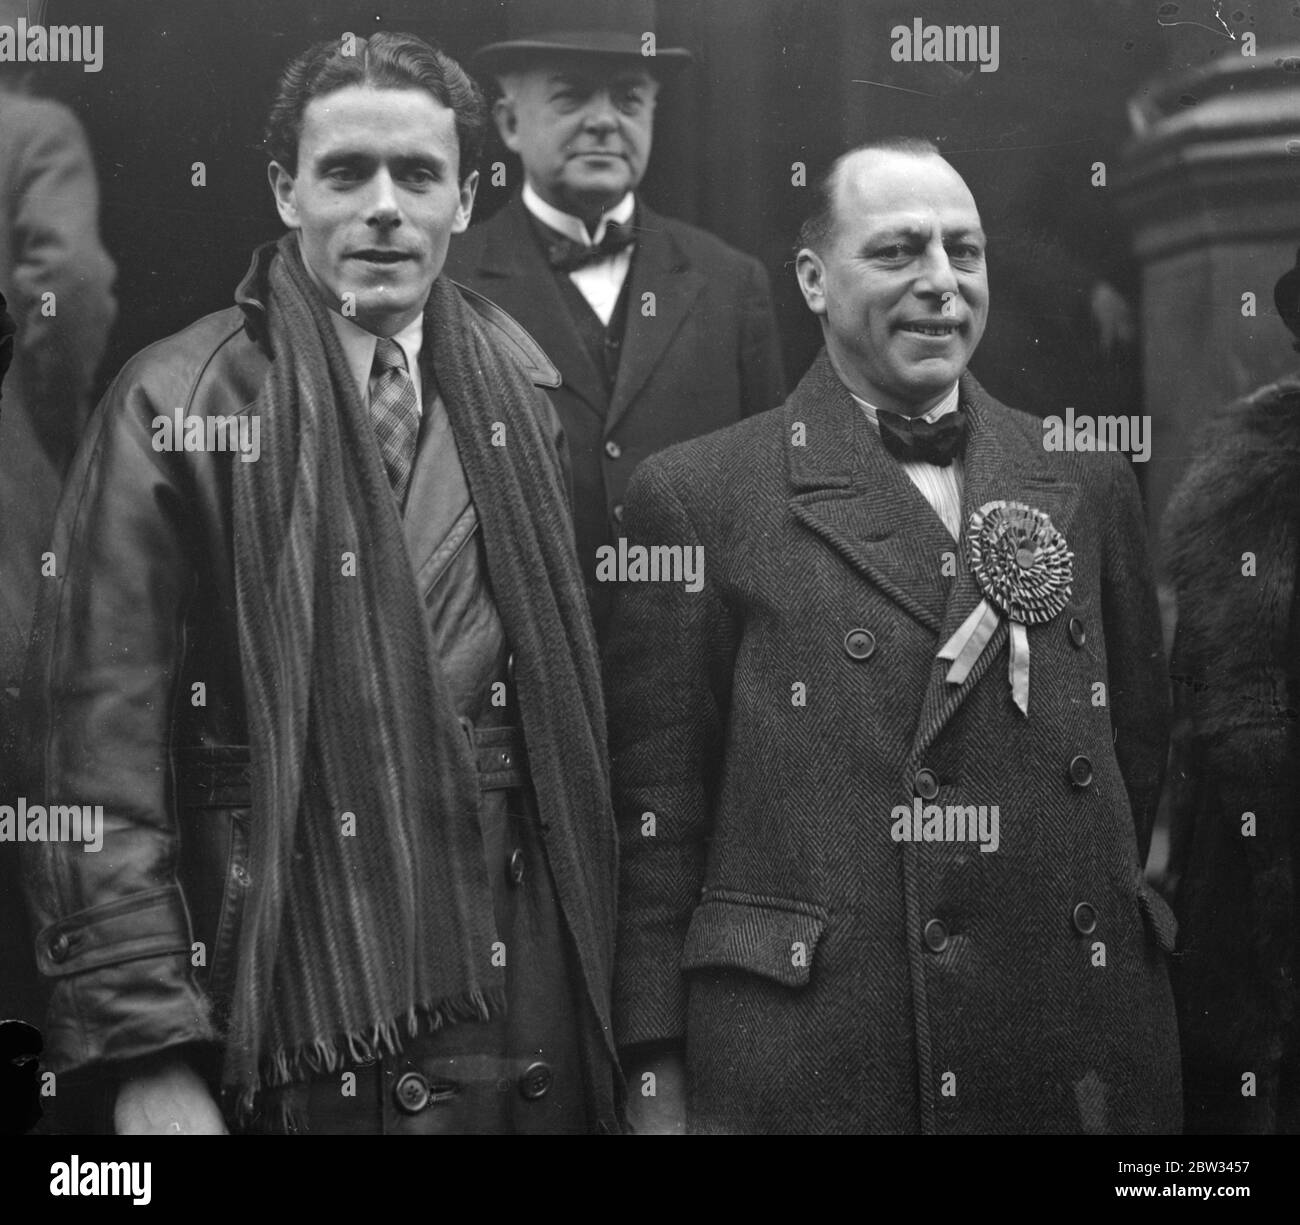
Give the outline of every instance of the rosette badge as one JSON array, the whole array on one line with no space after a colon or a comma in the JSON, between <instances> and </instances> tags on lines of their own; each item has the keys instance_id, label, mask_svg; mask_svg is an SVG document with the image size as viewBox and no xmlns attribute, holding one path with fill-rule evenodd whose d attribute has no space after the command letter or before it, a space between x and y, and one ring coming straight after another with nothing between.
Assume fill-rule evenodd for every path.
<instances>
[{"instance_id":1,"label":"rosette badge","mask_svg":"<svg viewBox=\"0 0 1300 1225\"><path fill-rule=\"evenodd\" d=\"M1027 626L1043 623L1055 617L1070 599L1074 556L1046 513L1021 503L996 500L987 503L971 514L966 540L968 563L985 597L936 656L953 663L946 676L948 683L961 684L982 653L1004 614L1010 622L1009 675L1013 700L1023 714L1028 715L1029 653Z\"/></svg>"}]
</instances>

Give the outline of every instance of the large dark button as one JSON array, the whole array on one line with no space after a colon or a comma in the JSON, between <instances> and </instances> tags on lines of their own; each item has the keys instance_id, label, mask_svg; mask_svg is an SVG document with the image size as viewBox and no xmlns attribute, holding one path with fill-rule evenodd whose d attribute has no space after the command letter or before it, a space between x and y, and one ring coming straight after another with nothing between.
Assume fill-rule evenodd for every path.
<instances>
[{"instance_id":1,"label":"large dark button","mask_svg":"<svg viewBox=\"0 0 1300 1225\"><path fill-rule=\"evenodd\" d=\"M915 793L921 798L928 801L933 799L938 795L939 785L937 775L930 768L923 768L915 774L914 785Z\"/></svg>"},{"instance_id":2,"label":"large dark button","mask_svg":"<svg viewBox=\"0 0 1300 1225\"><path fill-rule=\"evenodd\" d=\"M521 848L515 848L510 855L508 862L508 879L512 885L519 886L523 881L525 873L525 857Z\"/></svg>"},{"instance_id":3,"label":"large dark button","mask_svg":"<svg viewBox=\"0 0 1300 1225\"><path fill-rule=\"evenodd\" d=\"M408 1114L417 1114L428 1106L430 1098L429 1086L424 1076L417 1072L407 1072L399 1078L394 1088L395 1101L400 1110Z\"/></svg>"},{"instance_id":4,"label":"large dark button","mask_svg":"<svg viewBox=\"0 0 1300 1225\"><path fill-rule=\"evenodd\" d=\"M70 948L70 940L66 932L61 932L50 941L49 952L51 959L57 963L63 962L67 958Z\"/></svg>"},{"instance_id":5,"label":"large dark button","mask_svg":"<svg viewBox=\"0 0 1300 1225\"><path fill-rule=\"evenodd\" d=\"M949 935L945 924L937 919L930 919L924 928L923 937L926 945L933 952L938 953L943 951L947 948L949 941Z\"/></svg>"},{"instance_id":6,"label":"large dark button","mask_svg":"<svg viewBox=\"0 0 1300 1225\"><path fill-rule=\"evenodd\" d=\"M536 1100L545 1096L549 1091L553 1082L553 1073L549 1064L539 1061L528 1066L520 1077L518 1084L521 1095L528 1100Z\"/></svg>"},{"instance_id":7,"label":"large dark button","mask_svg":"<svg viewBox=\"0 0 1300 1225\"><path fill-rule=\"evenodd\" d=\"M1073 923L1076 929L1080 934L1089 935L1095 931L1097 926L1096 912L1093 906L1086 902L1081 902L1074 907L1073 914Z\"/></svg>"},{"instance_id":8,"label":"large dark button","mask_svg":"<svg viewBox=\"0 0 1300 1225\"><path fill-rule=\"evenodd\" d=\"M607 456L611 459L618 459L621 455L621 447L614 440L610 439L605 442L604 449Z\"/></svg>"},{"instance_id":9,"label":"large dark button","mask_svg":"<svg viewBox=\"0 0 1300 1225\"><path fill-rule=\"evenodd\" d=\"M1081 789L1090 785L1093 780L1093 774L1092 765L1089 758L1083 755L1077 755L1071 761L1069 767L1069 775L1073 784Z\"/></svg>"},{"instance_id":10,"label":"large dark button","mask_svg":"<svg viewBox=\"0 0 1300 1225\"><path fill-rule=\"evenodd\" d=\"M876 642L874 635L868 630L860 628L856 628L849 631L844 637L844 647L849 657L855 660L864 660L870 657L875 650Z\"/></svg>"},{"instance_id":11,"label":"large dark button","mask_svg":"<svg viewBox=\"0 0 1300 1225\"><path fill-rule=\"evenodd\" d=\"M1082 648L1086 641L1086 632L1082 620L1076 616L1071 618L1068 625L1069 633L1071 639L1076 648Z\"/></svg>"}]
</instances>

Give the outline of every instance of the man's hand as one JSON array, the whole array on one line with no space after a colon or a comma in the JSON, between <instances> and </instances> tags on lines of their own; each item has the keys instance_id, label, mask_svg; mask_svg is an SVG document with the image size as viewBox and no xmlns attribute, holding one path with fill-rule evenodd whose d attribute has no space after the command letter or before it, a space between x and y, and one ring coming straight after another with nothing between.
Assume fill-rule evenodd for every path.
<instances>
[{"instance_id":1,"label":"man's hand","mask_svg":"<svg viewBox=\"0 0 1300 1225\"><path fill-rule=\"evenodd\" d=\"M686 1126L686 1076L683 1056L674 1053L660 1055L641 1062L628 1069L629 1099L627 1109L628 1120L633 1134L684 1135Z\"/></svg>"},{"instance_id":2,"label":"man's hand","mask_svg":"<svg viewBox=\"0 0 1300 1225\"><path fill-rule=\"evenodd\" d=\"M123 1082L118 1089L114 1112L114 1127L117 1135L228 1135L222 1115L204 1082L184 1060L176 1058L165 1061Z\"/></svg>"}]
</instances>

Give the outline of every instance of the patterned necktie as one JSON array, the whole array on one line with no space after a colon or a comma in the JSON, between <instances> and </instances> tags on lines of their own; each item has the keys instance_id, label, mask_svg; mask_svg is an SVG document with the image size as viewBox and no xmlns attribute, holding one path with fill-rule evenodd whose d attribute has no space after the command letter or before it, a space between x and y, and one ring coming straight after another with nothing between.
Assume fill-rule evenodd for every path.
<instances>
[{"instance_id":1,"label":"patterned necktie","mask_svg":"<svg viewBox=\"0 0 1300 1225\"><path fill-rule=\"evenodd\" d=\"M962 409L944 415L932 424L920 418L913 419L883 410L877 410L877 420L883 445L900 463L923 462L946 468L955 456L964 453L967 419Z\"/></svg>"},{"instance_id":2,"label":"patterned necktie","mask_svg":"<svg viewBox=\"0 0 1300 1225\"><path fill-rule=\"evenodd\" d=\"M389 338L379 338L376 344L372 375L375 381L370 401L371 413L385 467L399 504L404 501L414 457L419 418L415 387L406 367L405 355L397 342Z\"/></svg>"}]
</instances>

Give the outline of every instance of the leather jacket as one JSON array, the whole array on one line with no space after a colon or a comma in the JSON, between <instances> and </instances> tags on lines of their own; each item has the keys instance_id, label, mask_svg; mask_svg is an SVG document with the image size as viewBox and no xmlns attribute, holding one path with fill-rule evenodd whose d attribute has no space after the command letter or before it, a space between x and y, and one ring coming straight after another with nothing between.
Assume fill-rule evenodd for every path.
<instances>
[{"instance_id":1,"label":"leather jacket","mask_svg":"<svg viewBox=\"0 0 1300 1225\"><path fill-rule=\"evenodd\" d=\"M51 989L45 1066L72 1073L150 1056L173 1046L219 1042L232 984L241 908L249 879L250 766L237 640L231 493L233 453L159 451L152 446L153 420L182 408L186 415L240 414L255 406L270 360L262 304L269 247L260 249L236 293L237 303L144 350L123 368L96 412L67 484L51 545L56 571L41 597L24 686L27 776L35 804L103 805L103 849L95 853L71 842L26 843L22 850L37 962ZM463 724L502 723L484 696L507 666L508 652L481 562L481 533L462 479L420 479L418 455L403 522L408 548ZM553 366L523 329L491 303L466 289L465 295L540 387L558 383ZM479 775L504 758L500 736L483 738ZM538 410L550 416L560 465L564 445L549 401L538 391Z\"/></svg>"}]
</instances>

